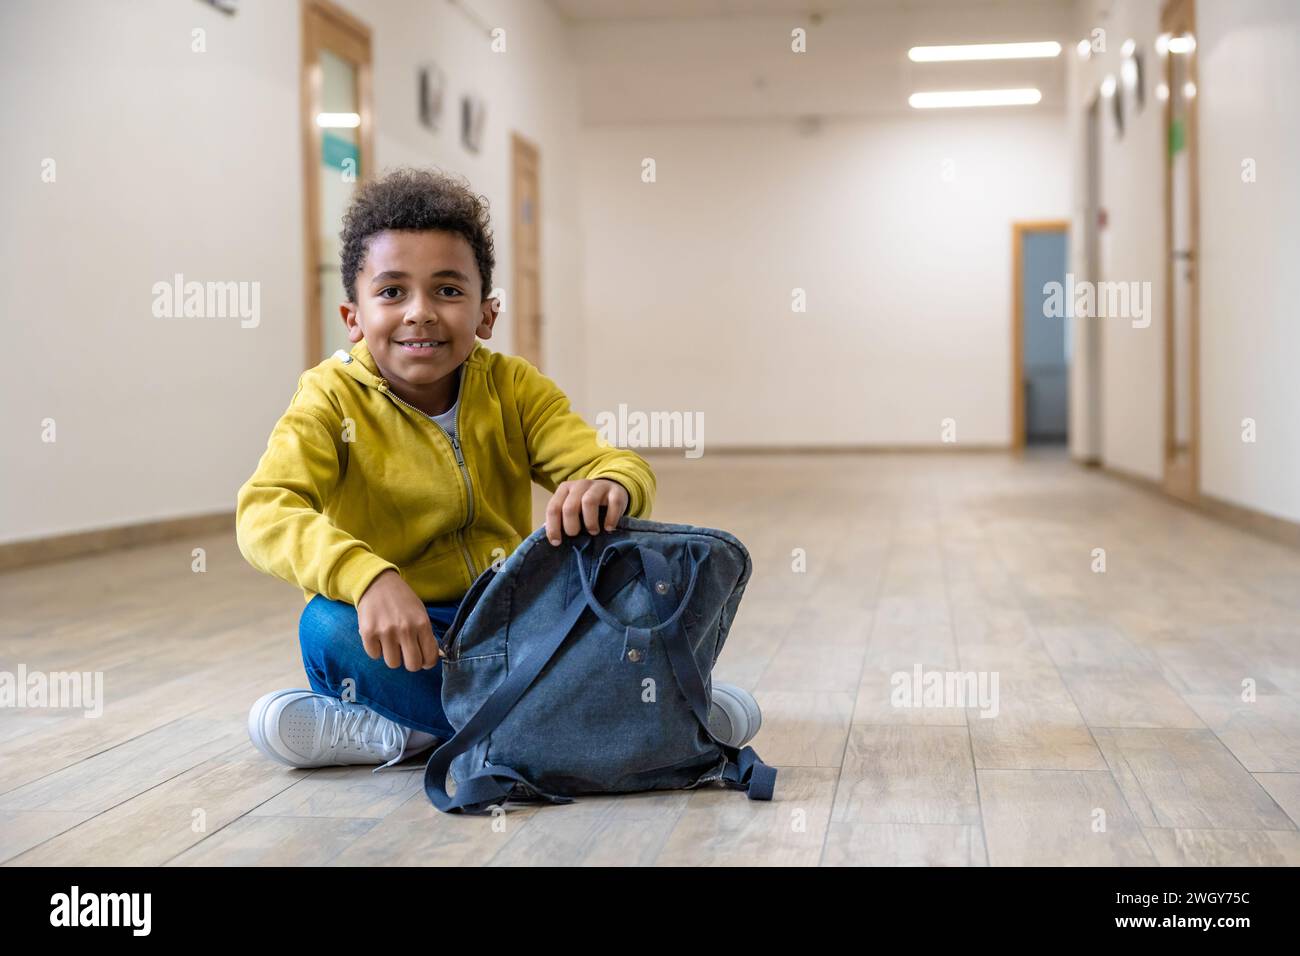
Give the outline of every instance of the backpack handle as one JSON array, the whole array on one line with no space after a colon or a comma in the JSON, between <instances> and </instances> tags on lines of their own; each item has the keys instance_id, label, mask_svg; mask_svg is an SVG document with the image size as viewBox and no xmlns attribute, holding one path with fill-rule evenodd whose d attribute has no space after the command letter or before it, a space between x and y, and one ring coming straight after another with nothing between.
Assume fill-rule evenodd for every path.
<instances>
[{"instance_id":1,"label":"backpack handle","mask_svg":"<svg viewBox=\"0 0 1300 956\"><path fill-rule=\"evenodd\" d=\"M668 561L661 553L640 542L620 542L608 546L607 551L633 551L641 561L644 580L656 595L667 595L673 585L666 573ZM579 581L589 607L602 621L617 631L625 631L630 625L618 620L595 596L596 577L605 562L605 554L597 563L597 571L589 574L582 554L589 549L592 538L586 538L574 549ZM657 633L674 627L690 602L697 584L701 565L708 555L709 548L701 543L690 541L687 548L691 564L687 586L677 607L656 625L646 630L650 633ZM657 609L664 610L662 599L656 596L654 602Z\"/></svg>"}]
</instances>

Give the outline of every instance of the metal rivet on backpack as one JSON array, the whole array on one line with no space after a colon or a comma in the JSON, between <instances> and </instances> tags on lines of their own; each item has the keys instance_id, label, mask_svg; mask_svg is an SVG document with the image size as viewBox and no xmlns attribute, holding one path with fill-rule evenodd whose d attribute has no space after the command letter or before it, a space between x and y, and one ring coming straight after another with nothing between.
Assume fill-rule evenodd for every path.
<instances>
[{"instance_id":1,"label":"metal rivet on backpack","mask_svg":"<svg viewBox=\"0 0 1300 956\"><path fill-rule=\"evenodd\" d=\"M670 588L666 581L661 580L655 583L655 590L661 594L666 594Z\"/></svg>"},{"instance_id":2,"label":"metal rivet on backpack","mask_svg":"<svg viewBox=\"0 0 1300 956\"><path fill-rule=\"evenodd\" d=\"M634 648L629 650L627 656L630 661L634 662L639 662L642 658L642 652Z\"/></svg>"}]
</instances>

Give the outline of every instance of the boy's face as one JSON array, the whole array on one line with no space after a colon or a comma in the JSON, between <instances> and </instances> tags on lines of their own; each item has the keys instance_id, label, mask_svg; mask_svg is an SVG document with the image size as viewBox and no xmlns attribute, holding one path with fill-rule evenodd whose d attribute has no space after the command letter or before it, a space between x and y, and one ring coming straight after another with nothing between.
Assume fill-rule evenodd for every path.
<instances>
[{"instance_id":1,"label":"boy's face","mask_svg":"<svg viewBox=\"0 0 1300 956\"><path fill-rule=\"evenodd\" d=\"M372 235L355 284L357 301L339 306L352 343L364 340L384 378L413 392L425 391L450 376L470 355L476 336L489 339L499 305L496 299L481 300L481 279L471 247L462 235L443 231L389 230Z\"/></svg>"}]
</instances>

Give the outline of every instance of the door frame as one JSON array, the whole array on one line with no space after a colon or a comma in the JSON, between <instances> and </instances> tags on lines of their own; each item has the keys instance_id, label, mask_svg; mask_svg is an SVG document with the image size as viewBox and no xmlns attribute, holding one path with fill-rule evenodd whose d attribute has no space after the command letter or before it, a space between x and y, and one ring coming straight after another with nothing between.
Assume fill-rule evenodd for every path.
<instances>
[{"instance_id":1,"label":"door frame","mask_svg":"<svg viewBox=\"0 0 1300 956\"><path fill-rule=\"evenodd\" d=\"M1071 428L1071 452L1077 461L1089 465L1100 465L1102 458L1103 439L1102 382L1105 326L1099 321L1076 322L1073 329L1075 361L1071 363L1070 375L1072 383L1079 375L1076 391L1079 406L1075 411L1086 419L1078 434ZM1103 98L1099 89L1094 91L1084 110L1083 155L1080 160L1084 173L1084 217L1081 223L1080 248L1083 255L1075 261L1082 265L1082 278L1096 286L1102 279L1102 219L1104 207L1101 154Z\"/></svg>"},{"instance_id":2,"label":"door frame","mask_svg":"<svg viewBox=\"0 0 1300 956\"><path fill-rule=\"evenodd\" d=\"M544 358L543 323L541 304L541 209L540 149L537 144L513 130L510 135L512 208L512 282L510 304L514 326L514 351L541 370ZM532 212L538 242L535 250L525 249L521 199L518 188L520 173L524 167L529 167L536 172L535 206ZM536 275L533 286L535 300L531 313L521 308L520 291L524 286L522 277L526 261L531 254Z\"/></svg>"},{"instance_id":3,"label":"door frame","mask_svg":"<svg viewBox=\"0 0 1300 956\"><path fill-rule=\"evenodd\" d=\"M359 183L373 177L373 117L371 51L371 30L365 23L329 0L299 0L302 38L300 69L300 104L304 178L304 297L305 309L304 334L304 369L322 362L323 339L321 325L322 307L319 275L321 267L317 226L320 213L319 176L322 135L315 121L314 110L320 99L322 81L317 52L322 46L339 50L356 64L356 93L361 119L359 130L360 152Z\"/></svg>"},{"instance_id":4,"label":"door frame","mask_svg":"<svg viewBox=\"0 0 1300 956\"><path fill-rule=\"evenodd\" d=\"M1012 223L1013 269L1012 319L1011 324L1011 390L1012 432L1010 448L1015 451L1023 451L1026 443L1026 413L1024 396L1023 327L1023 259L1022 250L1024 237L1031 233L1065 232L1068 244L1071 226L1070 219L1017 221Z\"/></svg>"},{"instance_id":5,"label":"door frame","mask_svg":"<svg viewBox=\"0 0 1300 956\"><path fill-rule=\"evenodd\" d=\"M1186 60L1188 79L1195 85L1196 93L1186 104L1185 144L1188 151L1189 226L1191 234L1188 332L1190 417L1187 467L1175 465L1176 436L1175 335L1174 304L1173 163L1168 147L1173 111L1172 58L1179 54L1167 53L1162 62L1162 79L1169 93L1163 104L1164 145L1161 151L1163 168L1165 229L1164 236L1165 305L1164 364L1164 434L1162 446L1162 486L1167 494L1192 502L1199 500L1200 469L1199 292L1199 203L1197 106L1201 95L1196 50ZM1196 36L1194 0L1166 0L1161 11L1161 30L1176 35L1187 33Z\"/></svg>"}]
</instances>

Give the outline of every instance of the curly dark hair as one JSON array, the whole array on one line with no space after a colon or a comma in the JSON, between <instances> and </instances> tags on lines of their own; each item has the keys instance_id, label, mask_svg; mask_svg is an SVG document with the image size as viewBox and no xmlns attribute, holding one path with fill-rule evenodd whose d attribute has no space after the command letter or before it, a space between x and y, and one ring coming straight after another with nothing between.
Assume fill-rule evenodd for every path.
<instances>
[{"instance_id":1,"label":"curly dark hair","mask_svg":"<svg viewBox=\"0 0 1300 956\"><path fill-rule=\"evenodd\" d=\"M407 167L392 170L380 178L363 183L356 190L345 214L341 234L341 269L343 286L349 302L356 302L356 278L362 267L371 236L386 230L444 230L462 235L472 248L481 278L481 298L489 298L492 288L492 272L495 262L487 198L473 193L467 181L439 171Z\"/></svg>"}]
</instances>

